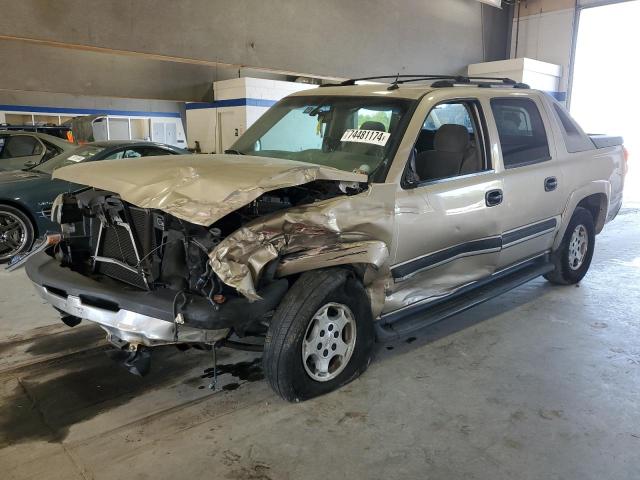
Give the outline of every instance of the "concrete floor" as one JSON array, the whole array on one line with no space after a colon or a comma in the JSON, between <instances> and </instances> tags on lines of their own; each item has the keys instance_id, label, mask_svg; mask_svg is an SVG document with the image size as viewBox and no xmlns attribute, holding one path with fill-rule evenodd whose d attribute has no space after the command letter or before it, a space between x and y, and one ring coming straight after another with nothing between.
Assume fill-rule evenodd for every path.
<instances>
[{"instance_id":1,"label":"concrete floor","mask_svg":"<svg viewBox=\"0 0 640 480\"><path fill-rule=\"evenodd\" d=\"M182 353L170 347L156 352L151 375L141 380L128 374L107 360L101 332L90 325L68 329L32 293L23 273L0 273L0 477L4 479L142 479L189 478L236 479L492 479L640 479L640 211L626 210L599 237L592 269L579 287L552 287L540 278L484 305L394 345L380 345L376 360L365 375L340 391L299 405L281 402L260 378L251 354L228 352L219 360L233 372L220 376L222 390L210 391L204 369L210 366L209 354L193 351Z\"/></svg>"}]
</instances>

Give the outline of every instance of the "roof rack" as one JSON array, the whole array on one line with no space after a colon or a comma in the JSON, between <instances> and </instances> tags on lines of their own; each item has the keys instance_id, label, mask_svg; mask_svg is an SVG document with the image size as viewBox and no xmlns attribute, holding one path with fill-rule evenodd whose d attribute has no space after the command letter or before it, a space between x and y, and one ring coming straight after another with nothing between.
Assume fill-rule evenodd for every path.
<instances>
[{"instance_id":1,"label":"roof rack","mask_svg":"<svg viewBox=\"0 0 640 480\"><path fill-rule=\"evenodd\" d=\"M327 84L321 85L321 87L340 86L350 86L354 85L359 81L370 81L375 80L394 79L388 89L393 90L399 88L400 84L433 80L432 87L437 88L453 87L457 85L474 85L482 88L501 87L506 86L521 89L528 89L531 87L524 83L517 82L513 79L500 77L488 77L453 75L418 74L414 75L403 74L399 75L391 75L363 77L346 80L337 84Z\"/></svg>"}]
</instances>

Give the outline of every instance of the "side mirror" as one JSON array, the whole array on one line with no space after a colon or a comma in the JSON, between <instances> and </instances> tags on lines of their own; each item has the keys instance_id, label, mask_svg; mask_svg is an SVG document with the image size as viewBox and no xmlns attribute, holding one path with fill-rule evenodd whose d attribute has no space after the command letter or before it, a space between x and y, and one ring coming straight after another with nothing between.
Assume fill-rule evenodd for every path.
<instances>
[{"instance_id":1,"label":"side mirror","mask_svg":"<svg viewBox=\"0 0 640 480\"><path fill-rule=\"evenodd\" d=\"M409 175L406 175L404 179L402 181L402 186L405 190L409 190L417 188L419 185L419 183L413 179L409 178L408 179Z\"/></svg>"},{"instance_id":2,"label":"side mirror","mask_svg":"<svg viewBox=\"0 0 640 480\"><path fill-rule=\"evenodd\" d=\"M24 167L28 169L32 168L38 165L39 162L37 162L32 160L30 161L25 162Z\"/></svg>"}]
</instances>

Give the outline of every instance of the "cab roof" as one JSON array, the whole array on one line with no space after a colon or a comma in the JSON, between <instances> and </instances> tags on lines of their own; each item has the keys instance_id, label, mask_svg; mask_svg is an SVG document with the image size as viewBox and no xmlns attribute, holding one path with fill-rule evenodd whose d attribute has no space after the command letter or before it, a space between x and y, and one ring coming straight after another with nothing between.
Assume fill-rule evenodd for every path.
<instances>
[{"instance_id":1,"label":"cab roof","mask_svg":"<svg viewBox=\"0 0 640 480\"><path fill-rule=\"evenodd\" d=\"M318 89L312 91L306 90L293 94L292 96L323 96L327 95L360 96L382 96L389 98L419 99L429 93L436 91L455 91L456 96L473 92L476 96L479 91L500 91L501 93L517 91L521 92L526 91L531 92L530 86L520 83L508 78L492 78L434 75L399 75L391 82L374 83L370 80L391 78L394 76L371 77L347 80L337 84L324 84Z\"/></svg>"},{"instance_id":2,"label":"cab roof","mask_svg":"<svg viewBox=\"0 0 640 480\"><path fill-rule=\"evenodd\" d=\"M390 98L418 99L435 89L428 85L400 85L398 89L393 90L389 90L391 84L385 83L373 83L348 86L343 86L339 85L333 86L324 86L318 89L306 90L295 93L289 96L319 96L332 95L355 96L382 96Z\"/></svg>"}]
</instances>

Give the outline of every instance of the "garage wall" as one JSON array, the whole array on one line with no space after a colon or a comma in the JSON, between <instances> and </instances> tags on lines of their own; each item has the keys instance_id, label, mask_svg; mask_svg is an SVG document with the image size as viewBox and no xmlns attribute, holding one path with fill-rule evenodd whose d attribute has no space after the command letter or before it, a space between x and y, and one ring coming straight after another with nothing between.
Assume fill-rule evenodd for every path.
<instances>
[{"instance_id":1,"label":"garage wall","mask_svg":"<svg viewBox=\"0 0 640 480\"><path fill-rule=\"evenodd\" d=\"M132 99L127 99L111 97L97 97L59 93L33 92L17 91L0 89L0 105L14 105L56 108L62 106L69 109L88 109L110 111L128 111L134 113L167 113L169 117L178 114L184 115L185 108L183 102L178 102L158 100Z\"/></svg>"},{"instance_id":2,"label":"garage wall","mask_svg":"<svg viewBox=\"0 0 640 480\"><path fill-rule=\"evenodd\" d=\"M514 14L511 37L510 57L514 58L526 57L560 65L564 68L560 84L561 93L567 93L569 89L571 62L575 30L576 8L592 7L616 2L612 0L527 0L521 3L519 29L517 23L517 9L514 9Z\"/></svg>"},{"instance_id":3,"label":"garage wall","mask_svg":"<svg viewBox=\"0 0 640 480\"><path fill-rule=\"evenodd\" d=\"M519 27L518 26L517 9L513 19L511 50L511 58L517 58L526 57L559 65L563 68L562 77L560 83L560 91L566 93L568 89L571 54L574 31L573 26L575 14L575 0L529 0L521 4L520 12ZM516 34L518 40L516 45Z\"/></svg>"},{"instance_id":4,"label":"garage wall","mask_svg":"<svg viewBox=\"0 0 640 480\"><path fill-rule=\"evenodd\" d=\"M107 54L41 45L20 41L0 41L0 88L8 90L51 92L60 92L94 96L118 96L140 98L177 100L188 99L205 99L211 95L211 83L214 77L213 69L207 66L183 64L177 70L174 63L153 60L141 57Z\"/></svg>"},{"instance_id":5,"label":"garage wall","mask_svg":"<svg viewBox=\"0 0 640 480\"><path fill-rule=\"evenodd\" d=\"M269 2L250 0L189 0L159 2L151 0L56 0L23 0L3 3L0 18L0 88L17 90L197 101L206 99L212 81L236 76L241 66L243 76L249 76L245 68L324 77L344 77L401 72L462 73L469 63L505 58L509 23L508 12L483 5L475 0L409 0L393 3L383 0L360 2L337 0L276 0Z\"/></svg>"}]
</instances>

